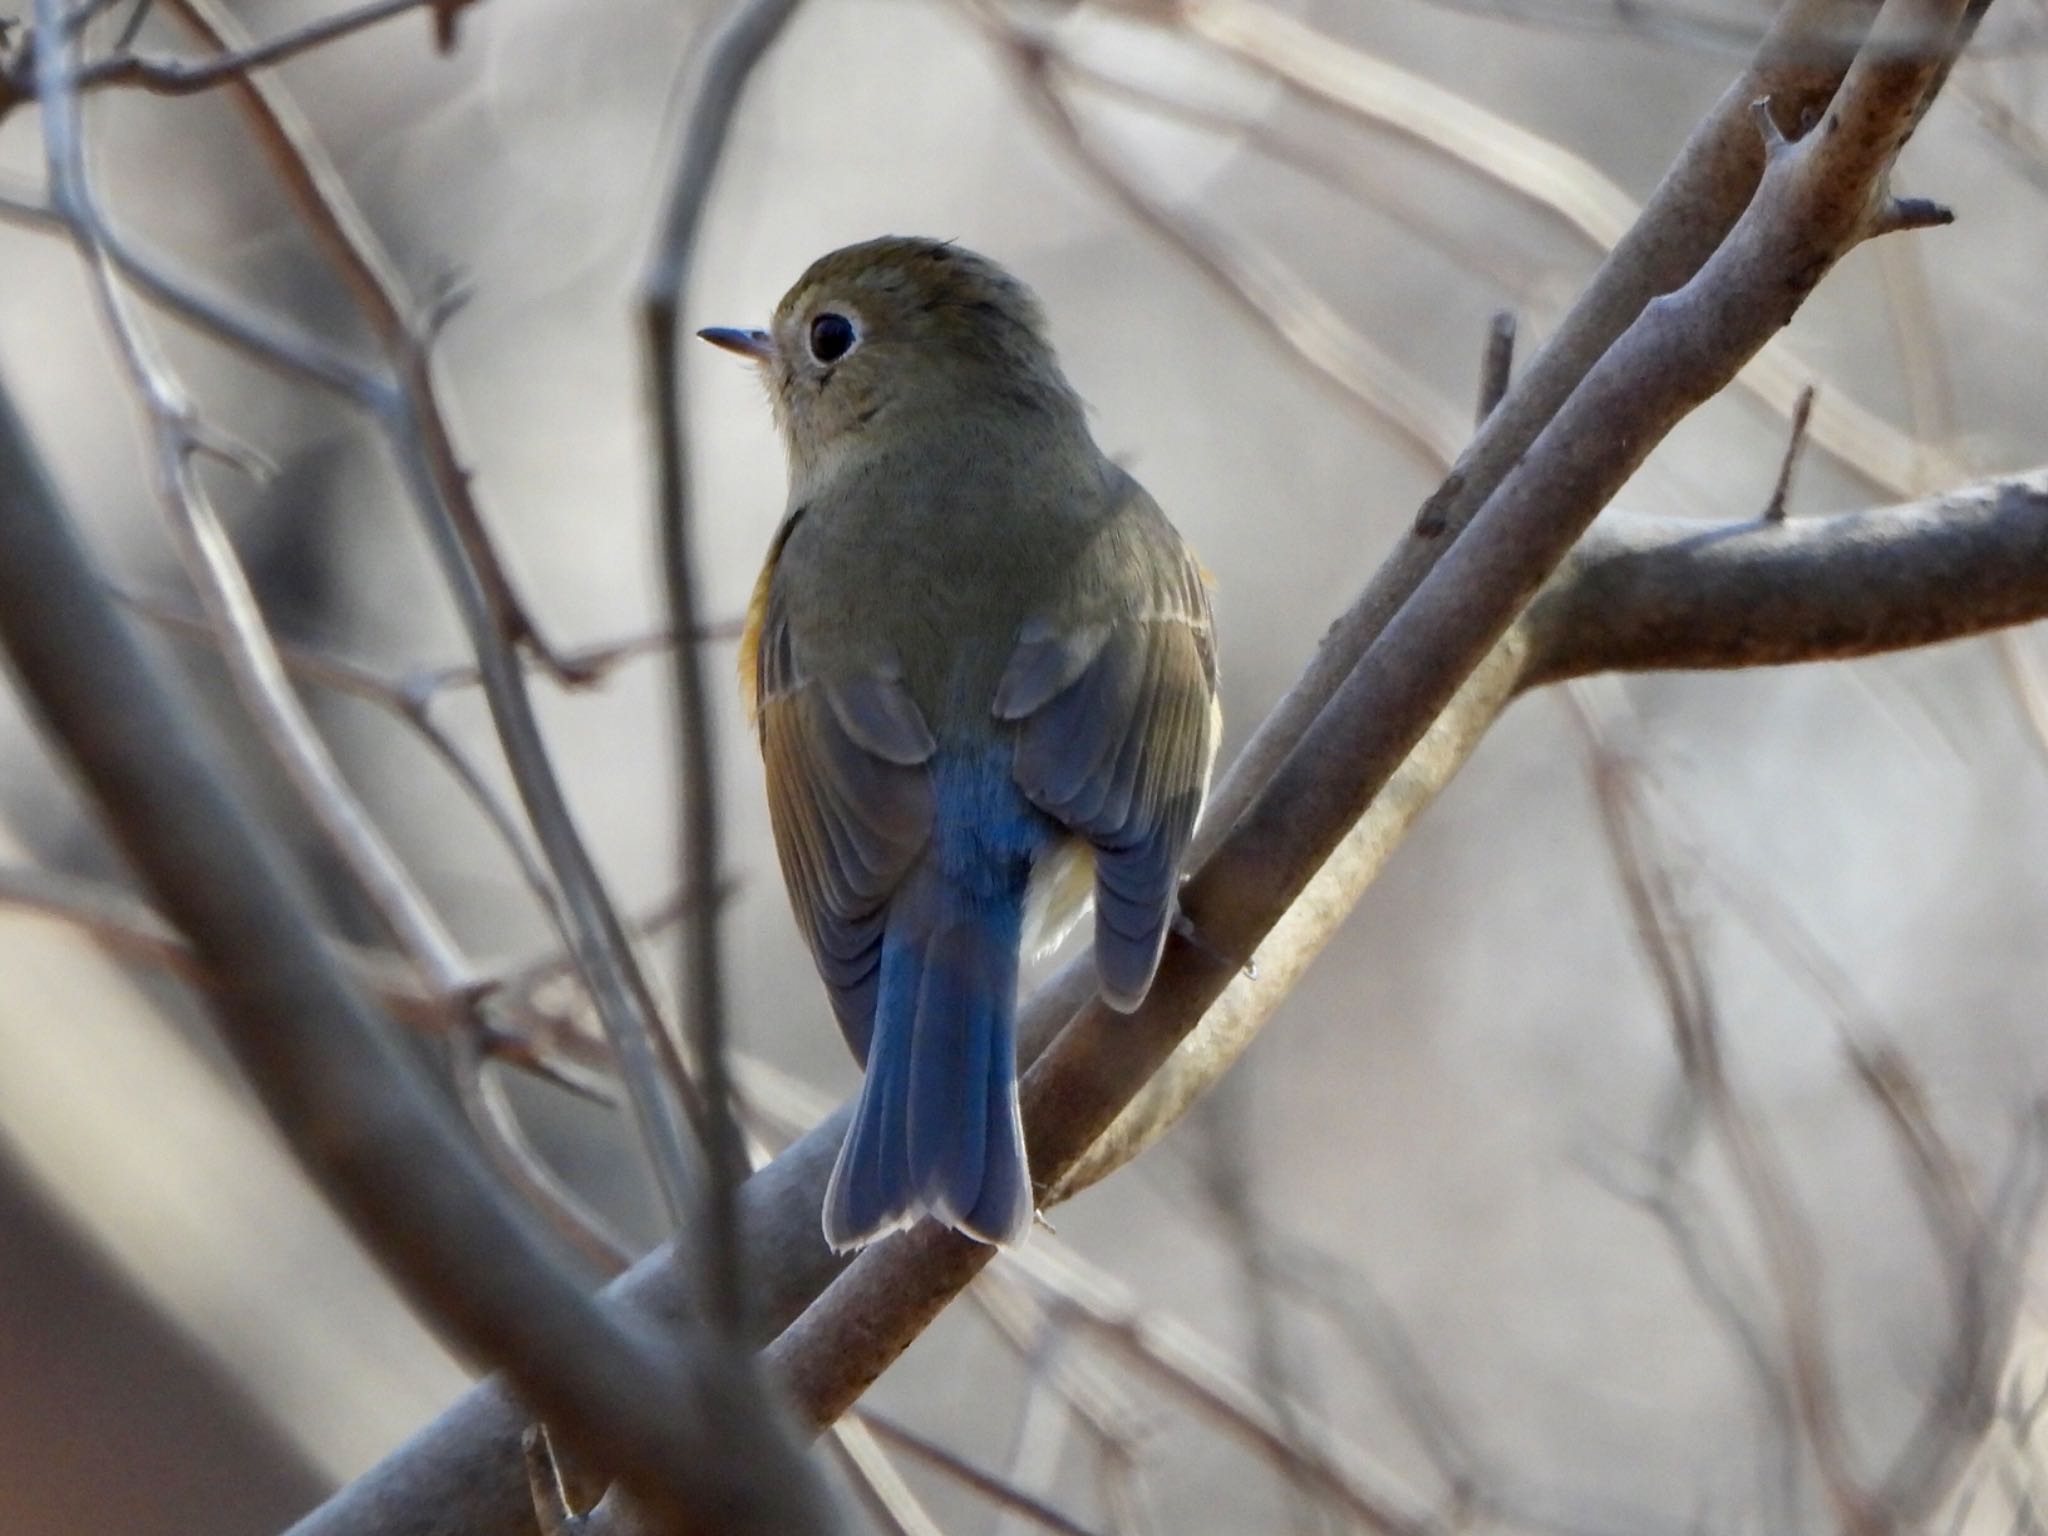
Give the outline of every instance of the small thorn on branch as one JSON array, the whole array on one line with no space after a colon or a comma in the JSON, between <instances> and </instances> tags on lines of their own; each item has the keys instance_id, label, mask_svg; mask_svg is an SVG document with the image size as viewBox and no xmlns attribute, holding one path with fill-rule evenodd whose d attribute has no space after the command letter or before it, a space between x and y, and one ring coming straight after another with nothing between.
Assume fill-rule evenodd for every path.
<instances>
[{"instance_id":1,"label":"small thorn on branch","mask_svg":"<svg viewBox=\"0 0 2048 1536\"><path fill-rule=\"evenodd\" d=\"M1931 199L1914 197L1890 198L1877 212L1869 232L1871 237L1893 233L1950 225L1956 220L1952 209Z\"/></svg>"},{"instance_id":2,"label":"small thorn on branch","mask_svg":"<svg viewBox=\"0 0 2048 1536\"><path fill-rule=\"evenodd\" d=\"M1792 413L1790 433L1772 494L1762 515L1762 521L1771 524L1783 523L1787 514L1787 502L1796 465L1806 440L1808 426L1816 388L1809 383L1801 391Z\"/></svg>"},{"instance_id":3,"label":"small thorn on branch","mask_svg":"<svg viewBox=\"0 0 2048 1536\"><path fill-rule=\"evenodd\" d=\"M1463 490L1466 478L1461 471L1453 470L1419 509L1413 531L1418 538L1438 538L1446 529L1449 508Z\"/></svg>"},{"instance_id":4,"label":"small thorn on branch","mask_svg":"<svg viewBox=\"0 0 2048 1536\"><path fill-rule=\"evenodd\" d=\"M1482 364L1477 420L1482 426L1506 394L1510 385L1517 328L1516 316L1510 310L1499 310L1491 318Z\"/></svg>"},{"instance_id":5,"label":"small thorn on branch","mask_svg":"<svg viewBox=\"0 0 2048 1536\"><path fill-rule=\"evenodd\" d=\"M1774 159L1788 150L1792 141L1788 140L1779 127L1770 110L1770 97L1764 96L1751 101L1749 110L1768 158Z\"/></svg>"}]
</instances>

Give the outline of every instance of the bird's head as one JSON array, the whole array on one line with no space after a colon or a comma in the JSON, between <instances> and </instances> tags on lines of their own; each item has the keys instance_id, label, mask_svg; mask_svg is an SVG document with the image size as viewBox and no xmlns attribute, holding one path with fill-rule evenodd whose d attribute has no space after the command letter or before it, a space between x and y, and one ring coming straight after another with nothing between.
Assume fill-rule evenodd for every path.
<instances>
[{"instance_id":1,"label":"bird's head","mask_svg":"<svg viewBox=\"0 0 2048 1536\"><path fill-rule=\"evenodd\" d=\"M767 330L706 329L699 336L756 362L763 375L797 477L804 478L862 446L887 447L928 432L958 431L966 418L1073 417L1079 409L1046 339L1043 314L1032 291L994 262L952 244L931 239L887 237L836 250L815 262L782 299Z\"/></svg>"}]
</instances>

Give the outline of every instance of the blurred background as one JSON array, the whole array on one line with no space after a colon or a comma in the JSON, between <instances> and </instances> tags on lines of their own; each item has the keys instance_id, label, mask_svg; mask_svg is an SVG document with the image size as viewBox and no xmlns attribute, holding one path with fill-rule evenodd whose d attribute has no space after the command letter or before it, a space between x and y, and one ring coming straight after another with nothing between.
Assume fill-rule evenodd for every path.
<instances>
[{"instance_id":1,"label":"blurred background","mask_svg":"<svg viewBox=\"0 0 2048 1536\"><path fill-rule=\"evenodd\" d=\"M1672 1029L1622 898L1589 759L1587 718L1639 788L1713 995L1736 1090L1787 1170L1853 1463L1876 1476L1915 1438L1950 1369L1954 1293L1911 1170L1843 1051L1845 1020L1895 1051L1974 1194L2024 1240L2048 1083L2048 714L2038 707L2048 636L2031 632L1876 661L1762 673L1609 679L1515 704L1215 1099L1137 1164L1057 1214L1058 1245L1104 1298L1187 1328L1308 1443L1361 1447L1374 1478L1429 1505L1461 1464L1502 1503L1481 1521L1580 1532L1827 1528L1833 1520L1783 1434L1782 1337L1753 1209L1712 1148L1672 1160ZM912 0L812 0L754 82L714 194L689 322L757 325L813 256L885 231L946 236L999 258L1037 288L1101 440L1150 487L1215 572L1230 755L1435 485L1469 424L1488 317L1511 309L1532 352L1745 57L1770 8L1756 0L1613 6L1586 0L1282 0L1351 111L1177 34L1164 8L986 11ZM468 1378L403 1310L290 1164L174 980L111 960L67 923L0 911L0 1531L274 1531L435 1414ZM446 56L415 13L295 60L281 72L416 292L464 286L438 356L474 486L551 639L581 646L658 628L650 460L633 305L672 151L677 85L711 13L693 0L476 0ZM1901 166L1901 189L1952 203L1956 227L1860 249L1825 284L1763 369L1683 424L1620 498L1631 509L1723 521L1755 518L1771 492L1798 384L1819 386L1793 516L1903 500L2047 457L2048 5L2003 0ZM1345 1525L1181 1391L1086 1340L1021 1356L969 1306L952 1310L872 1394L877 1408L1041 1494L1087 1528L1234 1531ZM204 469L278 635L395 677L464 656L462 637L383 452L358 416L163 324L167 355L205 413L276 464L268 481ZM225 99L104 90L89 99L91 149L112 218L189 271L359 348L364 338ZM138 412L70 249L46 232L0 223L0 367L118 583L190 608L152 493ZM551 935L476 809L408 730L365 701L310 688L306 699L415 877L482 965L545 953ZM739 1048L829 1107L857 1083L785 908L737 690L718 690L727 849L741 883L726 926ZM659 660L638 660L578 695L542 688L545 720L583 827L626 911L655 907L674 878L668 690ZM707 348L687 359L703 574L713 614L738 615L782 506L782 457L757 383ZM1007 27L1049 40L1085 143L1164 211L1324 304L1371 406L1312 371L1124 206L1020 93ZM662 1223L625 1118L523 1074L501 1078L547 1160L637 1249ZM9 694L0 695L0 865L122 881L91 819ZM2038 1529L2030 1407L2048 1377L2037 1274L2023 1272L2002 1420L1932 1526ZM1032 1406L1066 1365L1102 1376L1120 1408L1085 1433ZM990 1530L997 1511L930 1466L903 1469L940 1529ZM205 648L166 638L198 705L250 743ZM245 749L247 793L323 873L277 774ZM40 184L35 110L0 120L0 174ZM292 0L236 8L256 36L279 35L323 12ZM481 702L453 689L435 717L488 758ZM1436 121L1465 126L1491 170L1432 141ZM329 880L336 929L367 943L372 927ZM1143 1468L1140 1493L1099 1472L1103 1445ZM148 18L136 47L170 54L190 40Z\"/></svg>"}]
</instances>

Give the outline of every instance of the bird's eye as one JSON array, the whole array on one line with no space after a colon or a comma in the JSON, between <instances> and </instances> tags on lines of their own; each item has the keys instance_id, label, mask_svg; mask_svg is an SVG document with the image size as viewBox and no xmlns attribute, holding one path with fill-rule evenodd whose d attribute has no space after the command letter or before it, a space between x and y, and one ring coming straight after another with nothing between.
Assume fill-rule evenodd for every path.
<instances>
[{"instance_id":1,"label":"bird's eye","mask_svg":"<svg viewBox=\"0 0 2048 1536\"><path fill-rule=\"evenodd\" d=\"M852 347L857 339L855 327L849 319L841 314L828 312L817 315L811 323L809 331L809 346L812 354L818 362L829 364L843 357Z\"/></svg>"}]
</instances>

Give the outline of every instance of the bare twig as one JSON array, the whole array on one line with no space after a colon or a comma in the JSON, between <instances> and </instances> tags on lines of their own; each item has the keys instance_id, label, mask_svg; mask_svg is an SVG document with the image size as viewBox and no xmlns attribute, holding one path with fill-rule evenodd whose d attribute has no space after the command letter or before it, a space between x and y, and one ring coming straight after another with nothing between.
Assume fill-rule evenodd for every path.
<instances>
[{"instance_id":1,"label":"bare twig","mask_svg":"<svg viewBox=\"0 0 2048 1536\"><path fill-rule=\"evenodd\" d=\"M34 706L77 765L119 844L214 975L233 978L216 1011L224 1034L281 1130L337 1205L419 1305L467 1349L510 1370L537 1409L638 1487L668 1519L704 1519L730 1509L727 1459L760 1425L738 1361L691 1345L687 1331L663 1342L602 1312L476 1158L444 1108L415 1079L376 1018L320 945L305 894L267 853L111 603L7 400L0 398L0 477L9 507L9 538L0 544L0 631ZM756 1530L824 1528L813 1484L787 1479L776 1503L746 1508ZM47 47L38 62L45 105L73 94L66 51ZM38 0L44 37L60 36L59 0Z\"/></svg>"},{"instance_id":2,"label":"bare twig","mask_svg":"<svg viewBox=\"0 0 2048 1536\"><path fill-rule=\"evenodd\" d=\"M633 1255L593 1212L559 1180L532 1144L472 1033L458 1032L451 1037L451 1071L458 1103L483 1149L506 1182L540 1213L592 1271L608 1279L627 1269Z\"/></svg>"},{"instance_id":3,"label":"bare twig","mask_svg":"<svg viewBox=\"0 0 2048 1536\"><path fill-rule=\"evenodd\" d=\"M1682 217L1701 221L1688 231L1659 216L1670 181L1641 209L1618 184L1585 159L1428 79L1342 41L1260 0L1206 0L1168 8L1116 0L1133 18L1171 26L1267 74L1291 90L1453 162L1563 223L1595 250L1611 256L1632 245L1638 259L1628 281L1645 275L1641 257L1661 266L1718 219L1731 220L1742 205L1723 202L1732 185L1694 180L1688 190L1701 195ZM1722 157L1732 147L1723 130L1743 126L1730 110L1766 94L1782 106L1820 87L1819 107L1877 9L1877 0L1801 0L1781 8L1758 47L1747 95L1723 103L1696 134L1678 171L1723 173L1736 167ZM1829 389L1812 424L1814 439L1843 469L1885 495L1916 495L1926 488L1918 473L1931 467L1942 482L1962 474L1838 388ZM1735 381L1775 411L1788 416L1799 390L1815 373L1780 338L1764 346ZM1651 231L1672 245L1659 252L1643 235ZM1693 160L1693 150L1710 150L1713 159ZM1786 120L1803 121L1804 105Z\"/></svg>"},{"instance_id":4,"label":"bare twig","mask_svg":"<svg viewBox=\"0 0 2048 1536\"><path fill-rule=\"evenodd\" d=\"M1067 1536L1096 1536L1094 1530L946 1448L942 1444L872 1409L860 1409L853 1418L880 1438L969 1488L999 1508L1016 1513L1035 1526Z\"/></svg>"},{"instance_id":5,"label":"bare twig","mask_svg":"<svg viewBox=\"0 0 2048 1536\"><path fill-rule=\"evenodd\" d=\"M1026 102L1083 167L1142 224L1190 262L1221 293L1279 343L1434 471L1447 465L1463 435L1456 413L1432 390L1353 327L1305 283L1263 251L1243 245L1225 231L1163 201L1143 187L1085 130L1057 85L1046 48L982 0L969 0L969 12L1002 50Z\"/></svg>"},{"instance_id":6,"label":"bare twig","mask_svg":"<svg viewBox=\"0 0 2048 1536\"><path fill-rule=\"evenodd\" d=\"M481 682L512 774L560 891L569 940L618 1059L642 1141L674 1222L687 1223L691 1181L686 1132L678 1116L692 1105L689 1084L617 913L578 830L541 735L516 647L527 642L561 675L573 677L540 641L498 558L439 403L425 329L403 296L388 257L288 97L268 73L231 76L228 86L296 208L335 265L387 355L397 386L379 397L377 415L395 454L403 483L420 512L479 662ZM209 46L227 54L248 47L236 24L209 0L162 0L166 7Z\"/></svg>"},{"instance_id":7,"label":"bare twig","mask_svg":"<svg viewBox=\"0 0 2048 1536\"><path fill-rule=\"evenodd\" d=\"M149 58L123 52L85 66L79 73L78 86L87 90L108 86L133 86L151 93L176 96L199 92L251 71L275 65L409 12L431 9L442 0L377 0L309 23L275 38L202 61Z\"/></svg>"},{"instance_id":8,"label":"bare twig","mask_svg":"<svg viewBox=\"0 0 2048 1536\"><path fill-rule=\"evenodd\" d=\"M1809 384L1802 390L1792 416L1790 430L1772 493L1762 514L1762 522L1781 523L1787 515L1787 502L1798 459L1805 442L1815 388Z\"/></svg>"},{"instance_id":9,"label":"bare twig","mask_svg":"<svg viewBox=\"0 0 2048 1536\"><path fill-rule=\"evenodd\" d=\"M1483 356L1476 422L1481 426L1505 397L1510 387L1517 327L1513 311L1503 310L1495 313L1489 325L1487 345Z\"/></svg>"},{"instance_id":10,"label":"bare twig","mask_svg":"<svg viewBox=\"0 0 2048 1536\"><path fill-rule=\"evenodd\" d=\"M746 83L797 8L797 0L732 0L699 52L663 223L641 291L652 427L655 434L664 585L673 633L690 636L699 625L699 598L692 560L691 488L681 385L678 330L704 208ZM680 951L686 1029L696 1057L709 1168L706 1210L710 1240L704 1245L714 1316L736 1337L744 1331L745 1289L735 1194L749 1167L732 1106L726 1046L726 1010L719 923L723 895L713 725L701 653L695 644L677 646L675 676L682 813L679 824L681 888L689 908Z\"/></svg>"},{"instance_id":11,"label":"bare twig","mask_svg":"<svg viewBox=\"0 0 2048 1536\"><path fill-rule=\"evenodd\" d=\"M857 1418L850 1417L833 1427L826 1442L855 1486L855 1490L887 1536L944 1536L871 1430Z\"/></svg>"}]
</instances>

